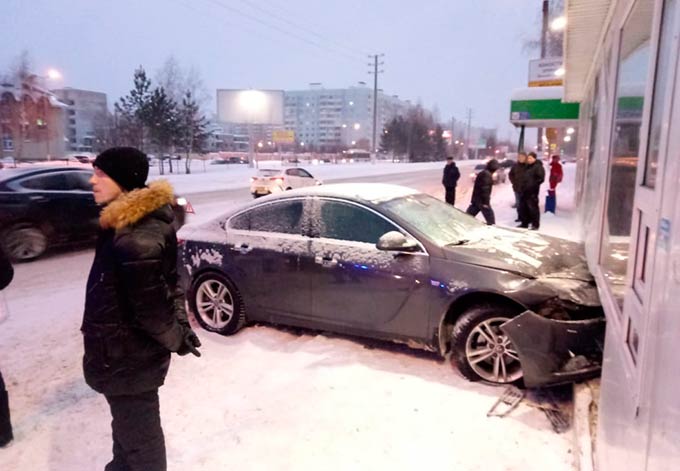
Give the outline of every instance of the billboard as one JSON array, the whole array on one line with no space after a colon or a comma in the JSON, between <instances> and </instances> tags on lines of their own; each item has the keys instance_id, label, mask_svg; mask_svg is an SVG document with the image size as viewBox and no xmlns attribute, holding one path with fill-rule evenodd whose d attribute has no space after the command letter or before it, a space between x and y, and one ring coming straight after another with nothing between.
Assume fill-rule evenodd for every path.
<instances>
[{"instance_id":1,"label":"billboard","mask_svg":"<svg viewBox=\"0 0 680 471\"><path fill-rule=\"evenodd\" d=\"M272 133L272 139L274 143L281 144L293 144L295 141L295 132L291 130L273 130Z\"/></svg>"},{"instance_id":2,"label":"billboard","mask_svg":"<svg viewBox=\"0 0 680 471\"><path fill-rule=\"evenodd\" d=\"M529 61L529 74L528 87L555 86L560 86L564 83L562 77L555 74L557 70L561 68L564 60L560 57L551 57L553 58L548 58L533 60Z\"/></svg>"},{"instance_id":3,"label":"billboard","mask_svg":"<svg viewBox=\"0 0 680 471\"><path fill-rule=\"evenodd\" d=\"M217 89L217 117L219 122L226 123L238 123L269 124L278 125L283 124L283 112L284 94L283 90L225 89Z\"/></svg>"}]
</instances>

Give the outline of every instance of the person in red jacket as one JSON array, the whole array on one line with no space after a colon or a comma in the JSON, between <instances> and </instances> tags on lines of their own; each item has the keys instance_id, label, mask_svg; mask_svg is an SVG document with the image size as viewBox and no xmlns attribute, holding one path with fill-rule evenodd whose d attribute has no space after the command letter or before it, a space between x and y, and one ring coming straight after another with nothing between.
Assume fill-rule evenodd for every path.
<instances>
[{"instance_id":1,"label":"person in red jacket","mask_svg":"<svg viewBox=\"0 0 680 471\"><path fill-rule=\"evenodd\" d=\"M557 155L552 155L551 159L549 181L550 190L555 190L558 183L562 182L563 176L563 170L562 165L560 162L560 157Z\"/></svg>"}]
</instances>

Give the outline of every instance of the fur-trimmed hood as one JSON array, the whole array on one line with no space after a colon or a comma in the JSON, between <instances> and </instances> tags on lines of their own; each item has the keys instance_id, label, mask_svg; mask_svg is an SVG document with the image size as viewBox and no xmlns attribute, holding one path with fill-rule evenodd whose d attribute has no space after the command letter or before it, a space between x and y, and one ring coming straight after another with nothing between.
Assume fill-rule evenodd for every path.
<instances>
[{"instance_id":1,"label":"fur-trimmed hood","mask_svg":"<svg viewBox=\"0 0 680 471\"><path fill-rule=\"evenodd\" d=\"M174 191L170 183L164 180L159 180L150 183L147 187L135 190L125 193L107 205L101 212L99 220L101 228L108 229L110 228L118 230L134 224L149 214L164 206L174 202Z\"/></svg>"}]
</instances>

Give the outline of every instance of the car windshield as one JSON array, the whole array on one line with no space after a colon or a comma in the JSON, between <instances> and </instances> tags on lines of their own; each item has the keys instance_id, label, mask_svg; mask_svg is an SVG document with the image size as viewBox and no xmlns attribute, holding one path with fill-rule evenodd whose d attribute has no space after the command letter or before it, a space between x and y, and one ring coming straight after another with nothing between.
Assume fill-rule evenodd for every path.
<instances>
[{"instance_id":1,"label":"car windshield","mask_svg":"<svg viewBox=\"0 0 680 471\"><path fill-rule=\"evenodd\" d=\"M486 225L463 212L431 196L424 194L416 194L389 200L378 205L382 209L399 217L422 233L437 245L443 246L464 244L471 240L480 238Z\"/></svg>"},{"instance_id":2,"label":"car windshield","mask_svg":"<svg viewBox=\"0 0 680 471\"><path fill-rule=\"evenodd\" d=\"M475 170L482 170L486 168L486 164L479 164L474 167Z\"/></svg>"},{"instance_id":3,"label":"car windshield","mask_svg":"<svg viewBox=\"0 0 680 471\"><path fill-rule=\"evenodd\" d=\"M260 169L257 174L259 176L269 177L278 175L282 172L281 171L276 169Z\"/></svg>"}]
</instances>

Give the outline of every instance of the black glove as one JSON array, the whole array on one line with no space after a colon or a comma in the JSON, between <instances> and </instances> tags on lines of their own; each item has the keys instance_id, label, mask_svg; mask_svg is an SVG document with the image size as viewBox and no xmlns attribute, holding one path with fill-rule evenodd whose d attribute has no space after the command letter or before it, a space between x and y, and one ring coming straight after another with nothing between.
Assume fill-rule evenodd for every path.
<instances>
[{"instance_id":1,"label":"black glove","mask_svg":"<svg viewBox=\"0 0 680 471\"><path fill-rule=\"evenodd\" d=\"M201 342L195 332L189 327L185 327L184 334L183 343L177 352L179 356L183 356L191 353L196 356L200 358L201 354L197 349L201 346Z\"/></svg>"}]
</instances>

